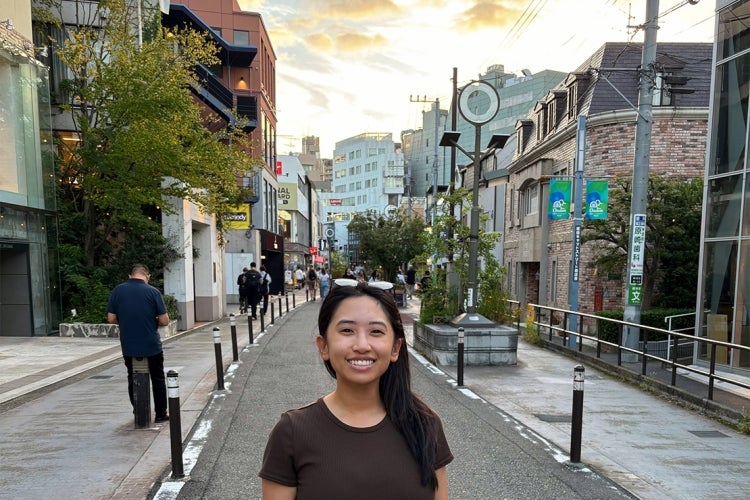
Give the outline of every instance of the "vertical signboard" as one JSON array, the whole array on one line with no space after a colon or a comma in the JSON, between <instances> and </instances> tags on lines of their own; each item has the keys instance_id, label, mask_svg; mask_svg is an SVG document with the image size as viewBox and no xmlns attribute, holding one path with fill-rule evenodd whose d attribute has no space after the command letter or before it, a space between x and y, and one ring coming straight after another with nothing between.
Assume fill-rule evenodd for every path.
<instances>
[{"instance_id":1,"label":"vertical signboard","mask_svg":"<svg viewBox=\"0 0 750 500\"><path fill-rule=\"evenodd\" d=\"M561 220L570 218L571 198L571 180L558 180L554 179L550 181L550 190L548 208L548 218L552 220Z\"/></svg>"},{"instance_id":2,"label":"vertical signboard","mask_svg":"<svg viewBox=\"0 0 750 500\"><path fill-rule=\"evenodd\" d=\"M640 305L642 302L642 292L644 265L644 260L646 241L646 214L634 214L632 219L633 229L633 238L630 244L630 255L629 260L631 263L628 276L628 305Z\"/></svg>"}]
</instances>

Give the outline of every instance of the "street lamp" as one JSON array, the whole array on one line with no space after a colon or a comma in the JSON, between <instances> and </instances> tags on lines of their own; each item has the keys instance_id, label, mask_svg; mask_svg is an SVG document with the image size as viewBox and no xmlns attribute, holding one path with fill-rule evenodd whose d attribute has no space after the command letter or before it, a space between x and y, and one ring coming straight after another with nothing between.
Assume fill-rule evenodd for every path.
<instances>
[{"instance_id":1,"label":"street lamp","mask_svg":"<svg viewBox=\"0 0 750 500\"><path fill-rule=\"evenodd\" d=\"M488 144L488 153L482 154L480 146L481 140L481 126L493 119L499 108L499 97L494 87L489 83L482 81L472 81L459 91L458 102L458 109L466 121L474 125L475 131L475 143L473 153L467 151L457 143L461 133L454 131L445 131L440 141L440 146L457 148L473 161L473 177L472 204L470 216L469 257L469 264L467 289L468 301L467 312L453 319L450 324L459 327L477 327L492 326L494 322L476 312L477 298L477 287L479 248L479 181L481 170L481 161L488 157L492 150L503 148L509 136L505 134L494 134Z\"/></svg>"}]
</instances>

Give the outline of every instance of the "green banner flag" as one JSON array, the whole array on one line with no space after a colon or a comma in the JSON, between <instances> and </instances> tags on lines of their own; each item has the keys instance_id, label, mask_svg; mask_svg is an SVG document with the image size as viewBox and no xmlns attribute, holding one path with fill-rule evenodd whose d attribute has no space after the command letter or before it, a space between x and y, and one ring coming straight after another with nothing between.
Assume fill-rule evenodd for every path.
<instances>
[{"instance_id":1,"label":"green banner flag","mask_svg":"<svg viewBox=\"0 0 750 500\"><path fill-rule=\"evenodd\" d=\"M592 220L602 220L607 218L608 204L608 184L606 180L587 180L585 214L585 219Z\"/></svg>"},{"instance_id":2,"label":"green banner flag","mask_svg":"<svg viewBox=\"0 0 750 500\"><path fill-rule=\"evenodd\" d=\"M550 190L548 208L548 218L554 220L568 219L570 217L571 201L571 180L550 180Z\"/></svg>"}]
</instances>

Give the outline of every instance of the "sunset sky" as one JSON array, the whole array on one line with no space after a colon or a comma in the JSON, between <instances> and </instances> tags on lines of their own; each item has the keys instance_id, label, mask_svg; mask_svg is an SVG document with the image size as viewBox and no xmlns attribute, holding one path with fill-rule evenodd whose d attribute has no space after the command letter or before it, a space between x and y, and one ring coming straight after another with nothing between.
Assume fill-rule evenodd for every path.
<instances>
[{"instance_id":1,"label":"sunset sky","mask_svg":"<svg viewBox=\"0 0 750 500\"><path fill-rule=\"evenodd\" d=\"M430 105L410 102L410 96L440 100L442 109L449 109L452 69L458 68L458 85L471 81L493 64L502 64L507 72L520 73L525 67L533 72L549 69L567 72L574 69L605 42L643 41L643 32L627 28L645 23L647 0L239 0L242 9L261 13L277 57L278 153L283 154L301 150L300 138L307 135L320 136L322 157L331 157L336 142L364 132L391 132L396 143L402 130L421 127L421 112ZM686 0L660 0L657 41L712 42L715 0L701 0L694 6Z\"/></svg>"}]
</instances>

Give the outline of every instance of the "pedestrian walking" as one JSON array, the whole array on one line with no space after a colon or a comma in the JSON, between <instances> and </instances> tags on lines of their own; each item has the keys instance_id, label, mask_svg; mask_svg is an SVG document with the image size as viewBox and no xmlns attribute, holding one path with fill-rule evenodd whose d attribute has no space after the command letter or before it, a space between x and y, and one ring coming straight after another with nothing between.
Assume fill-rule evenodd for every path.
<instances>
[{"instance_id":1,"label":"pedestrian walking","mask_svg":"<svg viewBox=\"0 0 750 500\"><path fill-rule=\"evenodd\" d=\"M337 279L319 311L316 344L326 368L337 382L334 391L303 407L284 413L269 436L260 473L264 499L337 498L380 499L385 498L448 499L447 467L453 459L440 419L411 389L409 361L404 331L398 308L386 287L393 286L390 282L360 283L354 280Z\"/></svg>"},{"instance_id":2,"label":"pedestrian walking","mask_svg":"<svg viewBox=\"0 0 750 500\"><path fill-rule=\"evenodd\" d=\"M307 273L306 278L306 284L311 296L312 300L315 300L315 291L317 278L317 274L313 266L310 266Z\"/></svg>"},{"instance_id":3,"label":"pedestrian walking","mask_svg":"<svg viewBox=\"0 0 750 500\"><path fill-rule=\"evenodd\" d=\"M243 267L242 272L238 275L237 280L239 299L240 310L240 314L244 314L247 310L248 303L247 278L246 274L248 270L248 267Z\"/></svg>"},{"instance_id":4,"label":"pedestrian walking","mask_svg":"<svg viewBox=\"0 0 750 500\"><path fill-rule=\"evenodd\" d=\"M297 266L297 268L295 272L295 278L298 290L303 288L305 281L305 273L302 269L301 266Z\"/></svg>"},{"instance_id":5,"label":"pedestrian walking","mask_svg":"<svg viewBox=\"0 0 750 500\"><path fill-rule=\"evenodd\" d=\"M328 273L326 268L324 267L321 271L318 277L320 292L321 297L324 298L328 295L328 293L330 286L330 277Z\"/></svg>"},{"instance_id":6,"label":"pedestrian walking","mask_svg":"<svg viewBox=\"0 0 750 500\"><path fill-rule=\"evenodd\" d=\"M260 270L261 279L260 280L260 295L262 299L262 307L261 311L264 316L267 311L268 307L268 303L270 291L270 284L272 280L271 276L267 273L265 265L261 265Z\"/></svg>"},{"instance_id":7,"label":"pedestrian walking","mask_svg":"<svg viewBox=\"0 0 750 500\"><path fill-rule=\"evenodd\" d=\"M247 299L251 313L252 319L257 319L257 307L262 297L261 292L261 276L256 268L257 266L255 262L251 262L249 270L245 272L247 292Z\"/></svg>"},{"instance_id":8,"label":"pedestrian walking","mask_svg":"<svg viewBox=\"0 0 750 500\"><path fill-rule=\"evenodd\" d=\"M129 397L135 411L133 391L133 359L146 357L152 386L156 423L168 421L166 381L164 370L164 359L161 340L158 330L159 326L169 325L169 318L161 292L149 284L150 274L146 265L136 263L132 268L127 281L116 286L110 294L107 307L107 319L109 324L118 324L120 332L119 337L124 361L127 371L128 389Z\"/></svg>"},{"instance_id":9,"label":"pedestrian walking","mask_svg":"<svg viewBox=\"0 0 750 500\"><path fill-rule=\"evenodd\" d=\"M413 265L410 265L406 273L405 279L406 283L406 287L408 298L412 298L415 290L416 280L416 271Z\"/></svg>"}]
</instances>

